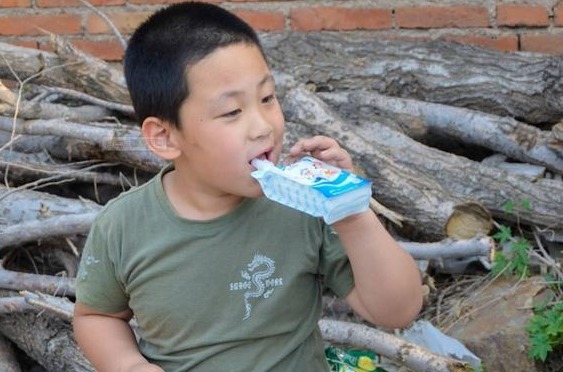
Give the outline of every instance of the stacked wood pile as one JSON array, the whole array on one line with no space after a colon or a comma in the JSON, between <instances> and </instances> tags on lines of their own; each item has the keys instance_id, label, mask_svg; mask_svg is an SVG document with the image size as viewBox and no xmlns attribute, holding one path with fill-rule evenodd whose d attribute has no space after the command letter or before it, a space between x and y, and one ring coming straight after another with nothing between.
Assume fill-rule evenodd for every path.
<instances>
[{"instance_id":1,"label":"stacked wood pile","mask_svg":"<svg viewBox=\"0 0 563 372\"><path fill-rule=\"evenodd\" d=\"M331 34L284 33L263 35L264 47L273 67L287 123L287 143L301 136L321 133L333 137L351 152L358 166L374 183L374 208L407 250L429 269L456 274L464 271L468 262L478 262L486 271L497 248L490 236L498 223L518 226L521 232L537 238L548 249L560 249L563 237L563 57L528 54L506 54L468 46L438 42L385 41ZM0 300L0 370L18 371L22 362L10 357L10 341L49 371L91 371L91 367L76 348L70 327L77 263L91 222L103 204L120 193L151 178L164 164L145 149L131 107L121 70L78 51L59 38L53 37L54 53L0 43L0 170L3 182L0 188L0 285L3 290ZM434 364L434 370L453 370L464 365L422 353L422 357L402 360L414 369ZM506 214L505 203L526 201L531 207ZM324 336L335 338L330 324L323 323ZM398 346L387 353L401 359Z\"/></svg>"}]
</instances>

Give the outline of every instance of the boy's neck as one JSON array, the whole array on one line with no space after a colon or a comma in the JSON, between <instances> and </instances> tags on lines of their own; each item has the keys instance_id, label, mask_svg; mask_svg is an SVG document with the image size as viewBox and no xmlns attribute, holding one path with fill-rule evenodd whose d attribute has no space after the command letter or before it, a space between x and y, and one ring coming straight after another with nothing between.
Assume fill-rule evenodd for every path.
<instances>
[{"instance_id":1,"label":"boy's neck","mask_svg":"<svg viewBox=\"0 0 563 372\"><path fill-rule=\"evenodd\" d=\"M176 170L173 170L164 174L162 181L164 191L170 203L176 212L180 217L192 220L209 220L220 217L229 213L235 209L244 199L244 197L235 195L218 195L206 192L206 190L199 190L195 189L184 180Z\"/></svg>"}]
</instances>

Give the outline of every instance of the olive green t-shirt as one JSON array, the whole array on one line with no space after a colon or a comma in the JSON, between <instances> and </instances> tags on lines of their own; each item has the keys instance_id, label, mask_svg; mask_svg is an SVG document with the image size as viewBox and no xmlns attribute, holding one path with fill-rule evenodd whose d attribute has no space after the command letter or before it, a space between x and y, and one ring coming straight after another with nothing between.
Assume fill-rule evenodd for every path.
<instances>
[{"instance_id":1,"label":"olive green t-shirt","mask_svg":"<svg viewBox=\"0 0 563 372\"><path fill-rule=\"evenodd\" d=\"M245 200L231 213L209 221L195 221L182 218L175 213L164 192L162 181L164 171L147 183L123 194L107 204L97 217L85 245L77 280L77 300L89 307L108 313L115 313L131 307L139 326L139 348L146 358L170 371L329 371L317 323L321 313L321 293L324 285L343 298L353 287L351 268L337 235L320 220L262 198Z\"/></svg>"}]
</instances>

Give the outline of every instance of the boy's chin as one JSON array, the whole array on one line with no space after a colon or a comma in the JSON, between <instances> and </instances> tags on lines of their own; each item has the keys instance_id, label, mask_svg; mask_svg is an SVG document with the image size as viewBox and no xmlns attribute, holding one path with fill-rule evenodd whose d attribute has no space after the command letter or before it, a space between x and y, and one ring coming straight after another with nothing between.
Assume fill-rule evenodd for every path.
<instances>
[{"instance_id":1,"label":"boy's chin","mask_svg":"<svg viewBox=\"0 0 563 372\"><path fill-rule=\"evenodd\" d=\"M264 194L261 189L260 191L254 193L250 193L252 194L247 197L254 198L259 198L264 197Z\"/></svg>"},{"instance_id":2,"label":"boy's chin","mask_svg":"<svg viewBox=\"0 0 563 372\"><path fill-rule=\"evenodd\" d=\"M254 186L256 187L252 187L252 189L248 191L245 196L247 197L254 198L259 198L264 196L264 194L260 186L258 185Z\"/></svg>"}]
</instances>

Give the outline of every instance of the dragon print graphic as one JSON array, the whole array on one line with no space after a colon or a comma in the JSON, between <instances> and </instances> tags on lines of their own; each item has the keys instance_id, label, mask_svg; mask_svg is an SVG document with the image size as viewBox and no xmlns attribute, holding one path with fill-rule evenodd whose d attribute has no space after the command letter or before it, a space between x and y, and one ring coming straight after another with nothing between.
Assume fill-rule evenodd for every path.
<instances>
[{"instance_id":1,"label":"dragon print graphic","mask_svg":"<svg viewBox=\"0 0 563 372\"><path fill-rule=\"evenodd\" d=\"M266 299L270 297L277 286L283 286L283 282L282 278L271 278L276 269L275 262L271 259L263 255L256 253L251 262L247 265L247 269L241 271L242 281L229 283L230 291L237 291L244 290L243 297L245 309L243 320L249 319L251 315L253 302L262 299Z\"/></svg>"}]
</instances>

